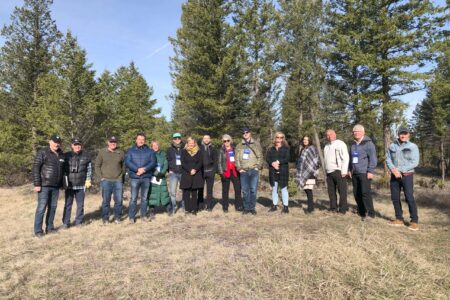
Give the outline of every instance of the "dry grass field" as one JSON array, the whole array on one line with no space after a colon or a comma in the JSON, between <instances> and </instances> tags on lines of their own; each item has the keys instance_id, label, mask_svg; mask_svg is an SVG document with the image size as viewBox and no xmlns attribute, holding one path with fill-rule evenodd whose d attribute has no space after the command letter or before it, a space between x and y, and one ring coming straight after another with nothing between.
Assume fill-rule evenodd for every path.
<instances>
[{"instance_id":1,"label":"dry grass field","mask_svg":"<svg viewBox=\"0 0 450 300\"><path fill-rule=\"evenodd\" d=\"M212 213L202 212L195 216L176 215L172 217L160 213L151 223L129 223L103 225L99 218L100 194L89 194L86 200L86 225L79 228L73 227L40 239L34 238L32 232L37 197L31 191L31 185L17 188L0 190L0 299L450 299L450 203L448 191L428 190L417 190L416 194L419 207L420 231L414 232L407 229L390 227L387 223L394 215L387 190L375 191L375 207L379 216L371 222L361 222L356 214L332 215L324 209L329 205L324 191L316 191L316 198L319 208L314 215L305 215L301 207L307 205L302 192L291 201L291 214L268 213L269 197L268 192L261 192L256 216L238 214L232 210L224 216L219 203ZM63 199L61 194L55 222L56 227L61 227ZM348 201L355 206L351 194Z\"/></svg>"}]
</instances>

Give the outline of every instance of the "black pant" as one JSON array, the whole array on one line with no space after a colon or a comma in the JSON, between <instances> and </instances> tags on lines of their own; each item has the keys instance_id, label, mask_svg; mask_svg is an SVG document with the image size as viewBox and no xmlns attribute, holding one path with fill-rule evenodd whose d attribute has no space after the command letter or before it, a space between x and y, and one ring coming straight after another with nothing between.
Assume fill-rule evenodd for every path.
<instances>
[{"instance_id":1,"label":"black pant","mask_svg":"<svg viewBox=\"0 0 450 300\"><path fill-rule=\"evenodd\" d=\"M361 217L365 217L367 212L368 217L375 217L375 213L373 203L371 192L371 181L367 177L367 173L362 174L353 174L352 179L354 196L358 207L358 212Z\"/></svg>"},{"instance_id":2,"label":"black pant","mask_svg":"<svg viewBox=\"0 0 450 300\"><path fill-rule=\"evenodd\" d=\"M214 184L215 173L213 172L204 172L203 177L203 178L206 183L206 188L207 192L206 199L206 203L205 203L204 202L204 196L203 198L204 189L199 189L198 196L198 203L199 207L203 208L204 204L207 204L206 205L207 209L212 209L213 188Z\"/></svg>"},{"instance_id":3,"label":"black pant","mask_svg":"<svg viewBox=\"0 0 450 300\"><path fill-rule=\"evenodd\" d=\"M307 211L310 212L314 211L314 205L313 194L313 190L311 189L304 189L305 192L307 196L307 204L308 206Z\"/></svg>"},{"instance_id":4,"label":"black pant","mask_svg":"<svg viewBox=\"0 0 450 300\"><path fill-rule=\"evenodd\" d=\"M183 189L182 196L182 200L183 200L185 204L185 208L186 212L189 212L194 213L192 212L197 212L198 208L197 197L199 189Z\"/></svg>"},{"instance_id":5,"label":"black pant","mask_svg":"<svg viewBox=\"0 0 450 300\"><path fill-rule=\"evenodd\" d=\"M241 193L241 189L239 175L235 177L232 173L229 179L222 176L222 205L224 210L228 209L229 203L229 192L230 182L232 182L235 193L235 209L238 210L242 210L243 206L243 203Z\"/></svg>"},{"instance_id":6,"label":"black pant","mask_svg":"<svg viewBox=\"0 0 450 300\"><path fill-rule=\"evenodd\" d=\"M343 178L340 170L336 170L331 173L327 174L327 183L328 193L330 201L330 210L337 210L337 196L336 189L339 193L339 211L344 212L348 211L347 200L347 182L346 178Z\"/></svg>"}]
</instances>

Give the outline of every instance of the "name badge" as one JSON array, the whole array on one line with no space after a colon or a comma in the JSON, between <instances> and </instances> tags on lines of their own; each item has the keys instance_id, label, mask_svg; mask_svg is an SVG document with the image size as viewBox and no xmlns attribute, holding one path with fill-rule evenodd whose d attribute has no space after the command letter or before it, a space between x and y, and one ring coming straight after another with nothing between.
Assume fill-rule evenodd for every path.
<instances>
[{"instance_id":1,"label":"name badge","mask_svg":"<svg viewBox=\"0 0 450 300\"><path fill-rule=\"evenodd\" d=\"M233 151L229 151L228 153L230 161L231 162L235 162L234 152Z\"/></svg>"},{"instance_id":2,"label":"name badge","mask_svg":"<svg viewBox=\"0 0 450 300\"><path fill-rule=\"evenodd\" d=\"M245 149L243 155L243 160L248 160L249 158L249 154L250 156L251 150L249 149Z\"/></svg>"},{"instance_id":3,"label":"name badge","mask_svg":"<svg viewBox=\"0 0 450 300\"><path fill-rule=\"evenodd\" d=\"M353 164L357 164L359 160L359 153L357 152L352 152L352 162Z\"/></svg>"},{"instance_id":4,"label":"name badge","mask_svg":"<svg viewBox=\"0 0 450 300\"><path fill-rule=\"evenodd\" d=\"M159 173L161 169L161 164L159 163L157 163L156 169Z\"/></svg>"},{"instance_id":5,"label":"name badge","mask_svg":"<svg viewBox=\"0 0 450 300\"><path fill-rule=\"evenodd\" d=\"M177 166L181 166L181 159L180 155L176 155L176 164Z\"/></svg>"}]
</instances>

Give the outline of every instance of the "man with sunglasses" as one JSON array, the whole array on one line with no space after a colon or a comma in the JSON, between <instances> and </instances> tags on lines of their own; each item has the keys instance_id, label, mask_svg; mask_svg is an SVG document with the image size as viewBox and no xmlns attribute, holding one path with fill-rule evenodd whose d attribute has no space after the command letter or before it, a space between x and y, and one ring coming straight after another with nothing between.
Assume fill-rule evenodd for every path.
<instances>
[{"instance_id":1,"label":"man with sunglasses","mask_svg":"<svg viewBox=\"0 0 450 300\"><path fill-rule=\"evenodd\" d=\"M240 173L241 188L242 188L244 204L244 209L243 213L246 214L250 213L256 216L256 206L257 190L259 178L259 173L263 165L263 160L262 149L260 143L253 139L249 127L242 128L243 137L242 142L237 145L236 150L236 167Z\"/></svg>"},{"instance_id":2,"label":"man with sunglasses","mask_svg":"<svg viewBox=\"0 0 450 300\"><path fill-rule=\"evenodd\" d=\"M114 215L115 223L119 225L122 214L123 186L125 167L124 161L125 157L123 150L118 149L118 139L114 136L110 136L108 140L107 147L100 150L95 163L95 173L100 180L100 184L102 189L102 216L103 224L109 223L110 203L112 194L113 195L114 203Z\"/></svg>"},{"instance_id":3,"label":"man with sunglasses","mask_svg":"<svg viewBox=\"0 0 450 300\"><path fill-rule=\"evenodd\" d=\"M182 139L182 134L177 132L172 135L172 142L170 146L167 151L167 157L169 168L169 191L171 200L171 204L172 208L171 212L174 213L176 212L177 204L176 199L177 191L177 187L181 180L182 169L181 158L181 151L185 145ZM184 208L184 202L182 202L180 207Z\"/></svg>"}]
</instances>

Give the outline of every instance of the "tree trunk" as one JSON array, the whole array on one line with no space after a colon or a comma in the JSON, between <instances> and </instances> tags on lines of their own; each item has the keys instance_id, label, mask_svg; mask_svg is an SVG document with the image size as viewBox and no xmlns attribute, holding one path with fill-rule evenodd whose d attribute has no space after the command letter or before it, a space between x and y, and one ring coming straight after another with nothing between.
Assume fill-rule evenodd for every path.
<instances>
[{"instance_id":1,"label":"tree trunk","mask_svg":"<svg viewBox=\"0 0 450 300\"><path fill-rule=\"evenodd\" d=\"M326 173L324 161L324 158L321 146L320 141L315 123L316 123L316 116L314 110L313 105L310 106L310 111L312 123L312 127L314 139L314 142L318 151L321 165L324 176L324 186L327 187L327 184L325 179ZM318 98L317 94L316 96L315 94L315 98Z\"/></svg>"},{"instance_id":2,"label":"tree trunk","mask_svg":"<svg viewBox=\"0 0 450 300\"><path fill-rule=\"evenodd\" d=\"M441 178L443 184L445 180L446 169L445 158L444 146L444 142L442 138L440 141L440 155L441 173Z\"/></svg>"}]
</instances>

